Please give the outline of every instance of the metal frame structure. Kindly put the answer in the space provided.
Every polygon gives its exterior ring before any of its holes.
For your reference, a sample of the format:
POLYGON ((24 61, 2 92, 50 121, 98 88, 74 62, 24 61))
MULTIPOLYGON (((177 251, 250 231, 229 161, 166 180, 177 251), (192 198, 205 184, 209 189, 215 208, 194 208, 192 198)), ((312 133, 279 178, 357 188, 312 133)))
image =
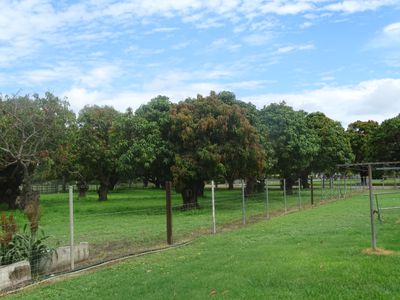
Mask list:
POLYGON ((380 170, 384 169, 386 170, 391 168, 396 169, 400 167, 400 162, 399 161, 395 162, 370 162, 364 163, 342 164, 336 166, 340 168, 355 170, 358 171, 364 171, 368 170, 368 186, 369 190, 370 210, 371 234, 371 245, 373 250, 376 250, 377 246, 376 239, 376 232, 374 215, 376 211, 375 212, 374 205, 374 194, 373 190, 372 179, 373 169, 380 170))

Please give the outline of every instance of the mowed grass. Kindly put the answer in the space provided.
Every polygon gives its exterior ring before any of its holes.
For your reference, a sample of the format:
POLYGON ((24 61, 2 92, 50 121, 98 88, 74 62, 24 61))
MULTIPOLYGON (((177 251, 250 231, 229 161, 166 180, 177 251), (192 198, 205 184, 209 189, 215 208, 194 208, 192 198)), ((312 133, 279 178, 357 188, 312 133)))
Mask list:
MULTIPOLYGON (((74 227, 75 243, 84 242, 89 242, 91 254, 90 258, 92 262, 100 261, 164 245, 166 240, 165 191, 156 189, 145 189, 135 188, 117 190, 110 193, 108 202, 97 202, 97 193, 91 192, 84 198, 74 197, 74 227)), ((299 191, 294 187, 293 194, 287 195, 285 204, 283 194, 279 187, 279 181, 269 181, 268 206, 265 192, 258 193, 246 199, 245 210, 246 222, 267 217, 267 210, 269 215, 278 215, 290 210, 299 209, 309 206, 310 200, 310 190, 299 191)), ((204 197, 199 197, 200 209, 185 211, 180 210, 182 204, 181 195, 173 192, 173 230, 175 242, 191 239, 197 236, 210 233, 212 228, 211 205, 211 191, 207 188, 204 197)), ((69 245, 69 223, 68 194, 64 193, 58 194, 41 194, 41 203, 42 216, 40 224, 46 235, 50 236, 48 243, 54 246, 61 245, 69 245)), ((217 231, 239 226, 243 222, 242 197, 240 188, 230 191, 220 187, 216 192, 216 213, 217 231)), ((344 196, 344 186, 336 182, 334 190, 327 187, 324 191, 316 185, 315 195, 315 204, 322 200, 338 198, 341 191, 344 196)), ((19 212, 14 212, 21 227, 25 221, 24 216, 19 212)), ((347 186, 347 194, 355 190, 347 186)))
MULTIPOLYGON (((393 251, 395 254, 383 256, 362 254, 370 245, 369 203, 367 196, 357 196, 347 200, 339 201, 249 225, 237 230, 198 238, 190 245, 160 253, 131 259, 121 263, 53 284, 46 284, 12 296, 9 299, 187 299, 205 299, 209 298, 224 299, 400 299, 400 264, 399 213, 390 213, 382 224, 378 224, 378 246, 393 251)), ((395 202, 400 200, 394 197, 391 201, 395 202)))

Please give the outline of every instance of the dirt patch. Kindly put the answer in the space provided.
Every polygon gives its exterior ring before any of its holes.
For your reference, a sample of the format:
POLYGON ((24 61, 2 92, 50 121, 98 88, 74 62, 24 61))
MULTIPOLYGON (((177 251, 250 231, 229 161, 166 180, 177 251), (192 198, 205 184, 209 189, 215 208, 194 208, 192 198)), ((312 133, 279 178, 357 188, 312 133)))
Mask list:
POLYGON ((396 224, 400 225, 400 219, 396 221, 395 224, 396 224))
POLYGON ((376 248, 375 250, 371 248, 367 248, 362 251, 363 254, 370 255, 375 255, 384 256, 393 255, 397 253, 394 251, 381 248, 376 248))

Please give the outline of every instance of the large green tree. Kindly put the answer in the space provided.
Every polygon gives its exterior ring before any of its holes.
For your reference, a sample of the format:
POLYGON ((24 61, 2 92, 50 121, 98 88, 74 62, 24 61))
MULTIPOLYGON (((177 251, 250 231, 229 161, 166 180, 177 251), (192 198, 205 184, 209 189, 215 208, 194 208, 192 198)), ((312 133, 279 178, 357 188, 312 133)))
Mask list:
POLYGON ((296 111, 284 102, 278 103, 274 103, 264 107, 260 112, 261 116, 261 120, 268 130, 270 140, 274 153, 276 161, 271 171, 278 174, 287 180, 287 189, 291 190, 296 179, 300 177, 303 171, 310 168, 313 160, 318 154, 320 147, 318 141, 318 137, 312 129, 308 127, 306 118, 307 114, 303 111, 296 111))
POLYGON ((117 144, 112 138, 112 132, 114 124, 121 114, 113 108, 108 106, 99 107, 101 106, 93 105, 95 106, 86 106, 79 112, 78 122, 79 130, 76 145, 79 150, 77 159, 80 166, 82 168, 81 173, 84 174, 85 180, 96 179, 99 183, 98 193, 99 201, 103 201, 107 200, 108 192, 113 189, 119 178, 117 170, 118 161, 117 152, 117 144))
POLYGON ((144 118, 137 115, 134 115, 129 108, 126 113, 120 116, 113 127, 112 139, 114 144, 116 145, 116 155, 118 162, 118 174, 126 178, 145 178, 146 180, 153 175, 151 175, 154 170, 154 162, 159 158, 162 147, 164 146, 159 127, 156 122, 149 121, 144 118))
MULTIPOLYGON (((373 159, 370 147, 372 135, 378 130, 379 126, 378 122, 370 120, 368 121, 361 121, 359 120, 349 124, 346 132, 349 136, 351 148, 354 155, 354 162, 359 163, 363 163, 368 162, 373 159)), ((368 175, 368 170, 365 168, 358 168, 361 180, 361 184, 366 184, 366 178, 368 175)))
POLYGON ((19 200, 19 205, 23 208, 28 202, 38 200, 38 194, 32 192, 32 179, 34 172, 40 164, 43 164, 44 160, 55 155, 58 146, 65 138, 66 132, 68 128, 74 120, 74 115, 69 109, 69 105, 66 101, 61 100, 50 93, 46 93, 43 98, 36 94, 32 96, 8 96, 0 97, 0 201, 8 203, 10 207, 16 207, 16 197, 20 195, 19 200), (19 188, 22 184, 21 196, 19 188))
POLYGON ((157 188, 165 185, 165 180, 172 180, 171 167, 174 161, 175 153, 172 145, 168 138, 170 126, 170 110, 172 105, 168 97, 162 96, 158 96, 146 104, 141 106, 136 110, 135 115, 144 119, 158 128, 159 134, 157 140, 157 146, 153 151, 155 158, 150 164, 145 173, 141 174, 145 182, 152 182, 157 188))
POLYGON ((236 105, 228 105, 219 100, 217 95, 213 92, 207 97, 199 96, 195 99, 189 99, 171 107, 171 119, 170 140, 174 144, 176 153, 174 166, 172 168, 176 188, 182 195, 184 208, 190 208, 198 206, 197 197, 204 181, 226 175, 227 170, 234 172, 238 179, 257 175, 262 173, 265 165, 265 154, 259 142, 259 138, 255 129, 250 123, 246 117, 245 111, 236 105))
POLYGON ((306 116, 306 120, 307 126, 317 135, 319 146, 319 150, 310 165, 310 169, 305 169, 302 178, 303 183, 308 181, 307 180, 308 175, 312 172, 325 174, 331 176, 337 171, 337 164, 349 163, 354 160, 354 155, 353 155, 349 137, 340 123, 329 118, 324 114, 320 112, 314 112, 316 113, 311 113, 306 116))
POLYGON ((369 146, 371 159, 376 161, 385 162, 400 161, 400 114, 396 117, 385 120, 371 135, 371 137, 369 140, 369 146))
MULTIPOLYGON (((249 122, 257 132, 259 140, 258 142, 262 145, 263 149, 266 154, 266 158, 265 165, 266 169, 270 169, 273 164, 273 150, 269 140, 266 126, 261 120, 259 111, 255 105, 237 99, 235 93, 228 91, 221 91, 218 95, 219 100, 226 104, 239 106, 244 112, 249 122)), ((245 172, 239 171, 243 166, 241 162, 233 159, 226 169, 225 178, 229 185, 229 189, 233 189, 233 184, 234 180, 239 178, 237 174, 245 172)), ((254 176, 250 176, 251 174, 247 177, 246 189, 247 193, 251 193, 256 185, 257 179, 260 179, 260 187, 264 188, 263 184, 265 175, 264 173, 260 178, 260 174, 253 173, 254 176)), ((233 149, 230 150, 233 152, 238 152, 233 149)), ((233 158, 237 153, 232 155, 233 158)))

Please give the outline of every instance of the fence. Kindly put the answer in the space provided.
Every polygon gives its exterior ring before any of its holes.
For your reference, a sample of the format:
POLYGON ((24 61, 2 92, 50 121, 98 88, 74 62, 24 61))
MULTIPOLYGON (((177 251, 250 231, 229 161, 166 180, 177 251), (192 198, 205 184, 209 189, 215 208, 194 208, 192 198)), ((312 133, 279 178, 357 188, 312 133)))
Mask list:
MULTIPOLYGON (((54 249, 30 249, 30 267, 34 274, 45 275, 79 269, 110 260, 167 246, 166 239, 166 196, 164 190, 135 188, 133 189, 117 189, 110 196, 108 201, 98 203, 96 194, 91 192, 84 198, 78 198, 75 193, 69 202, 68 194, 47 194, 41 195, 42 214, 41 227, 49 237, 44 242, 54 249), (45 255, 51 251, 51 256, 45 255)), ((236 181, 234 190, 230 190, 223 184, 216 185, 211 182, 206 185, 204 197, 199 197, 199 207, 191 210, 182 210, 181 196, 173 191, 171 204, 173 244, 178 244, 187 242, 200 235, 222 232, 235 229, 247 224, 315 206, 361 193, 366 189, 361 183, 360 178, 337 178, 324 179, 318 178, 308 182, 311 188, 305 189, 299 180, 291 187, 281 188, 286 185, 286 179, 272 178, 265 180, 263 191, 247 194, 243 181, 236 181)), ((19 227, 23 226, 24 216, 19 212, 15 212, 19 227)), ((0 289, 2 279, 0 273, 0 289)))

